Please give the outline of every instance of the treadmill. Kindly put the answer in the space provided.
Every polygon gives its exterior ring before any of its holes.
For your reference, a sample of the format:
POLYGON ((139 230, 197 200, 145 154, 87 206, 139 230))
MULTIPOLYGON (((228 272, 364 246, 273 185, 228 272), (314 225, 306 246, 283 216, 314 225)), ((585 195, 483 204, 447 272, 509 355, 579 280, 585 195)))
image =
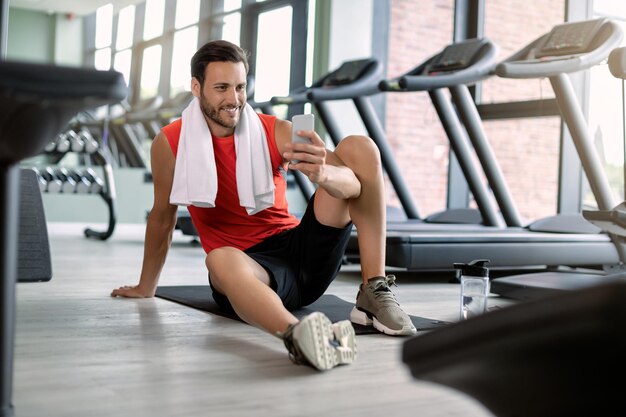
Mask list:
MULTIPOLYGON (((382 64, 377 60, 372 58, 345 61, 336 69, 327 73, 318 79, 309 87, 303 86, 294 90, 287 96, 275 96, 270 100, 273 105, 294 105, 308 103, 312 104, 332 142, 336 147, 342 139, 339 127, 328 105, 327 100, 316 100, 310 95, 319 89, 339 94, 340 99, 352 99, 355 103, 363 97, 378 93, 377 85, 382 77, 383 71, 382 64)), ((419 219, 418 211, 414 201, 411 196, 407 185, 391 156, 391 151, 386 142, 379 144, 383 168, 394 188, 402 207, 401 211, 388 207, 387 212, 388 218, 409 219, 419 219)), ((311 192, 304 196, 308 199, 312 194, 315 188, 311 188, 311 192)), ((368 110, 373 111, 368 101, 368 110)))
POLYGON ((493 269, 545 268, 554 265, 585 266, 618 263, 618 255, 609 238, 591 225, 586 228, 595 233, 557 233, 550 231, 536 231, 523 227, 483 131, 480 117, 467 87, 491 75, 495 64, 495 45, 486 39, 474 39, 449 45, 440 52, 407 73, 395 79, 382 81, 376 91, 364 85, 349 92, 344 85, 327 85, 310 89, 307 96, 317 106, 331 100, 353 99, 371 137, 381 147, 381 156, 392 158, 384 132, 370 106, 366 96, 385 91, 389 93, 428 92, 441 119, 449 139, 480 209, 481 224, 465 224, 452 220, 450 224, 444 224, 447 218, 435 224, 429 219, 411 219, 407 221, 387 221, 386 265, 411 270, 452 270, 454 263, 489 257, 493 269), (442 95, 444 87, 450 90, 456 108, 442 95), (480 181, 478 173, 482 167, 490 187, 480 181), (471 156, 473 146, 481 166, 476 165, 471 156), (496 208, 487 196, 491 191, 498 204, 496 208), (355 90, 364 96, 354 96, 355 90))
MULTIPOLYGON (((568 75, 588 69, 607 59, 610 52, 620 44, 623 35, 619 25, 607 19, 595 19, 558 25, 548 33, 535 40, 501 63, 496 68, 496 75, 505 78, 549 78, 563 119, 569 130, 578 155, 600 211, 606 213, 615 207, 608 180, 603 170, 602 165, 568 75)), ((608 280, 619 279, 623 274, 608 275, 600 270, 596 273, 582 273, 574 272, 547 272, 517 275, 492 280, 491 291, 502 296, 517 299, 528 299, 542 297, 563 291, 577 289, 603 283, 608 280)), ((599 265, 609 269, 614 268, 621 269, 626 259, 626 246, 623 239, 608 228, 610 233, 599 235, 606 238, 613 247, 611 252, 618 256, 611 262, 604 262, 599 265)))

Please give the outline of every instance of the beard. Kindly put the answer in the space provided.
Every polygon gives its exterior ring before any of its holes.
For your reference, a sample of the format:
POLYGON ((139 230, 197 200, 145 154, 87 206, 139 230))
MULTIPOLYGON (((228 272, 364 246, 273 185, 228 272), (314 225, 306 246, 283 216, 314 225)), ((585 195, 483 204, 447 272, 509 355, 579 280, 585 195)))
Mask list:
POLYGON ((232 119, 225 119, 220 116, 220 111, 222 108, 233 107, 231 106, 225 106, 220 108, 216 107, 210 105, 201 92, 200 95, 200 103, 201 109, 203 113, 206 117, 220 126, 229 129, 234 129, 239 122, 243 105, 238 107, 237 117, 232 119))

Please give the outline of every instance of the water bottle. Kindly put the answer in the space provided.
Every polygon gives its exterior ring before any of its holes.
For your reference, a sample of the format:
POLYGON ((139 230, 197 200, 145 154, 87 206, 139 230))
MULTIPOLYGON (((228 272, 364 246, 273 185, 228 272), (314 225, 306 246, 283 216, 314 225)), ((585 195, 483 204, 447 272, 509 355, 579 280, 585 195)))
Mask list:
POLYGON ((490 291, 489 270, 485 265, 491 261, 484 259, 478 259, 466 264, 464 263, 454 263, 454 268, 460 270, 461 293, 460 304, 460 319, 463 320, 485 313, 487 306, 487 298, 490 291))

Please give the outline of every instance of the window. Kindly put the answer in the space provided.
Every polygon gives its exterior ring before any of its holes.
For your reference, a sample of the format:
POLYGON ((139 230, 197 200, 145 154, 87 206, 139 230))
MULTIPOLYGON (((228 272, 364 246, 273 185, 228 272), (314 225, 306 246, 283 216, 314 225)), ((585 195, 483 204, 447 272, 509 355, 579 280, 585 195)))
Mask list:
POLYGON ((135 5, 131 5, 119 10, 117 27, 116 50, 121 50, 132 47, 133 42, 133 37, 135 18, 135 5))
POLYGON ((123 74, 126 82, 128 86, 130 80, 131 62, 132 53, 131 49, 126 49, 116 53, 114 61, 114 69, 119 72, 123 74))
POLYGON ((161 71, 161 59, 162 49, 161 45, 155 45, 145 49, 143 52, 143 56, 141 70, 140 95, 141 100, 153 97, 158 95, 158 91, 161 71))
POLYGON ((112 32, 113 8, 113 4, 109 3, 98 8, 96 12, 96 27, 95 46, 96 50, 94 56, 94 67, 99 70, 109 70, 111 66, 111 54, 112 32))
POLYGON ((254 96, 255 100, 259 102, 268 101, 273 96, 285 96, 289 94, 289 90, 291 54, 292 6, 281 7, 260 14, 258 18, 258 35, 256 49, 255 82, 256 88, 254 96))
POLYGON ((176 32, 174 36, 174 45, 172 58, 170 84, 170 97, 174 97, 177 94, 183 91, 190 91, 190 62, 191 58, 197 49, 198 31, 198 26, 193 26, 176 32))
POLYGON ((238 45, 240 44, 241 20, 241 13, 233 13, 223 17, 222 24, 221 38, 225 40, 229 41, 238 45))
MULTIPOLYGON (((590 132, 593 138, 616 202, 624 200, 624 143, 625 139, 622 125, 625 112, 622 100, 624 95, 622 80, 612 76, 607 65, 597 65, 590 70, 589 107, 588 119, 590 132)), ((626 4, 619 2, 595 0, 594 5, 595 17, 607 17, 612 19, 621 26, 622 30, 626 34, 626 4)), ((583 209, 597 209, 597 204, 587 182, 583 186, 583 209)), ((622 46, 626 46, 626 40, 622 40, 622 46)))
MULTIPOLYGON (((498 59, 503 60, 539 36, 550 31, 552 27, 564 21, 565 0, 518 0, 485 2, 485 25, 484 30, 485 36, 494 41, 499 47, 498 59)), ((548 80, 544 79, 505 79, 493 77, 482 83, 481 103, 491 103, 553 98, 554 94, 548 80)))
MULTIPOLYGON (((400 169, 407 180, 419 212, 423 216, 446 208, 449 142, 427 93, 393 93, 385 94, 386 106, 386 134, 400 169)), ((392 6, 389 27, 388 62, 387 73, 389 78, 399 76, 412 69, 453 41, 454 0, 439 0, 427 2, 419 0, 408 0, 401 2, 391 2, 392 6), (432 22, 433 16, 437 17, 436 23, 432 22)), ((390 205, 400 206, 395 194, 389 192, 394 189, 389 185, 387 199, 390 205)))
POLYGON ((143 40, 150 40, 163 34, 165 11, 165 0, 147 0, 145 8, 144 29, 144 33, 143 40))
POLYGON ((197 23, 199 18, 200 6, 200 0, 186 0, 184 1, 177 1, 176 7, 175 28, 178 29, 197 23))

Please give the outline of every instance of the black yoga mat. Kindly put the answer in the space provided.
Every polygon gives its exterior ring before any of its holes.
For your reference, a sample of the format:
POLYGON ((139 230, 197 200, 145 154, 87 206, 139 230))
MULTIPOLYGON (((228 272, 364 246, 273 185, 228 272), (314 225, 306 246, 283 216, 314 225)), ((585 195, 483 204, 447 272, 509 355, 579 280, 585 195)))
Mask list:
MULTIPOLYGON (((198 285, 194 286, 158 286, 156 296, 167 300, 172 301, 194 308, 221 316, 236 320, 240 320, 235 314, 223 311, 216 303, 212 296, 212 292, 209 285, 198 285)), ((311 305, 304 307, 293 312, 296 317, 301 318, 315 311, 320 311, 327 315, 332 322, 348 319, 351 310, 355 304, 346 301, 334 295, 326 294, 311 305)), ((448 324, 447 322, 414 316, 410 316, 411 320, 418 331, 423 330, 430 330, 448 324)), ((356 334, 378 334, 379 332, 371 326, 364 326, 352 323, 356 334)))

